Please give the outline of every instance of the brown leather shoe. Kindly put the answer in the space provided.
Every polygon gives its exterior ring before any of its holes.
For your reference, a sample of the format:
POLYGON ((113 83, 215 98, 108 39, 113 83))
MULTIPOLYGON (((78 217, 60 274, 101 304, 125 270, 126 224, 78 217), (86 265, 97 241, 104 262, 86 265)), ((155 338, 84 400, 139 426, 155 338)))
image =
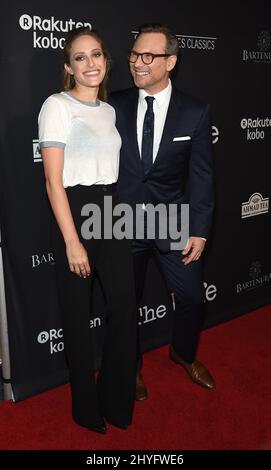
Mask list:
POLYGON ((170 346, 169 355, 172 360, 176 363, 184 367, 184 368, 190 376, 193 381, 198 384, 206 388, 211 389, 215 388, 215 381, 206 367, 202 363, 197 360, 190 364, 184 361, 177 355, 172 346, 170 346))
POLYGON ((136 376, 136 389, 135 400, 139 401, 143 401, 147 399, 148 395, 147 388, 146 386, 142 375, 141 372, 138 372, 136 376))

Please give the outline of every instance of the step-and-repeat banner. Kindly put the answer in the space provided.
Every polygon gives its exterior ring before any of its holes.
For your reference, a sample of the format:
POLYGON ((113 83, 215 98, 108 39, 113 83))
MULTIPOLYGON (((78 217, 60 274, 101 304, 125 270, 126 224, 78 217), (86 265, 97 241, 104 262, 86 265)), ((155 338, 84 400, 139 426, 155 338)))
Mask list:
MULTIPOLYGON (((125 88, 132 84, 125 55, 131 46, 139 24, 146 22, 160 22, 168 24, 178 36, 180 48, 180 61, 173 81, 180 89, 211 103, 213 123, 213 142, 216 176, 216 209, 214 227, 208 243, 205 276, 206 307, 205 328, 233 318, 270 302, 271 271, 270 232, 270 158, 271 124, 270 95, 271 70, 270 27, 271 9, 267 2, 235 2, 234 10, 226 1, 224 7, 213 2, 189 2, 174 0, 170 2, 138 0, 131 8, 130 2, 98 0, 70 2, 66 0, 44 2, 11 0, 2 2, 1 11, 1 172, 1 200, 0 207, 11 366, 11 380, 15 401, 63 383, 68 379, 64 353, 64 341, 57 297, 54 258, 50 238, 50 212, 45 190, 43 169, 38 145, 37 118, 39 110, 45 98, 61 89, 63 35, 71 28, 87 23, 100 31, 112 55, 113 65, 110 83, 111 90, 125 88)), ((141 332, 145 351, 169 342, 172 301, 153 262, 149 269, 140 315, 141 332)), ((97 283, 94 307, 90 324, 97 350, 97 367, 99 363, 99 348, 102 340, 105 309, 100 289, 97 283)))

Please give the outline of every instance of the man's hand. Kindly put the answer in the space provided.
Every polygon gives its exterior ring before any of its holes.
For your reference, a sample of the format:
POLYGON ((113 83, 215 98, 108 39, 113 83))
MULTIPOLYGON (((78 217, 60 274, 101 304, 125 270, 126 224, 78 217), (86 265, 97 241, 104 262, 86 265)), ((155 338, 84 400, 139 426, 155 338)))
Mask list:
POLYGON ((190 237, 188 241, 188 243, 186 247, 182 252, 183 255, 187 255, 189 252, 189 255, 184 257, 182 260, 183 264, 187 265, 188 264, 199 259, 205 247, 205 245, 206 241, 203 239, 199 237, 190 237))

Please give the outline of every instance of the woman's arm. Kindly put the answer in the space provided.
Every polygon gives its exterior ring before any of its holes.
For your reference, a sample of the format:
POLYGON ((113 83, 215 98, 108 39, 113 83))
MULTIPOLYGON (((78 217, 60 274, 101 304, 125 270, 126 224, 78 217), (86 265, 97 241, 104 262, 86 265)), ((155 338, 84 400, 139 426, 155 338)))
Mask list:
POLYGON ((66 245, 66 251, 69 264, 71 271, 82 277, 90 276, 90 268, 87 253, 78 236, 73 219, 68 200, 62 181, 63 168, 64 164, 64 149, 55 147, 41 148, 44 167, 46 183, 46 189, 53 212, 62 234, 66 245))

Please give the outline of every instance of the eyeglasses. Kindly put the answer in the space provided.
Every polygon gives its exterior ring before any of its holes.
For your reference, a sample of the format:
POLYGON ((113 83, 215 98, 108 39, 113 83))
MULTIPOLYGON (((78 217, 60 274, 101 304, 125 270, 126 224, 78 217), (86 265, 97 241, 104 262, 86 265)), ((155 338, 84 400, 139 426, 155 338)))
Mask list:
POLYGON ((147 52, 141 53, 136 52, 134 51, 130 51, 127 57, 129 62, 131 63, 135 63, 140 55, 142 62, 146 65, 150 65, 156 57, 167 57, 171 55, 172 54, 155 54, 147 52))

